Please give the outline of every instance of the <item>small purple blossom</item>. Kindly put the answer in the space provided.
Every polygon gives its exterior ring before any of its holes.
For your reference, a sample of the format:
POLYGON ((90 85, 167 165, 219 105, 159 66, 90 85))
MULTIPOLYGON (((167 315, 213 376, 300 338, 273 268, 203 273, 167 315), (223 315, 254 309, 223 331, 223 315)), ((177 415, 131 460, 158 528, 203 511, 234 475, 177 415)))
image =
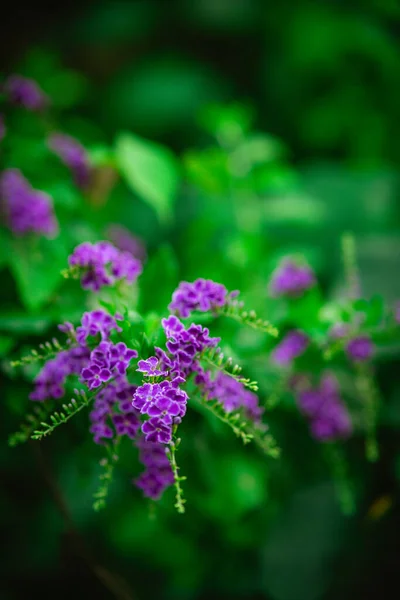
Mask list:
POLYGON ((135 438, 140 425, 140 416, 138 412, 133 409, 131 400, 135 387, 130 384, 125 376, 118 376, 109 382, 98 391, 95 399, 93 409, 90 414, 91 427, 90 430, 93 434, 95 443, 102 444, 104 439, 113 439, 114 433, 111 423, 114 427, 116 434, 120 436, 125 435, 132 439, 135 438), (129 405, 126 403, 129 397, 129 405))
POLYGON ((77 340, 80 345, 85 345, 88 337, 100 334, 102 341, 108 341, 111 333, 114 330, 121 333, 122 329, 118 326, 117 321, 123 319, 122 315, 118 314, 118 313, 113 317, 104 311, 100 310, 96 310, 94 311, 84 313, 80 326, 76 330, 76 334, 77 340))
POLYGON ((24 235, 31 232, 49 237, 54 237, 58 231, 58 224, 54 214, 52 202, 50 196, 43 192, 33 189, 29 183, 18 169, 8 169, 2 172, 0 180, 0 209, 9 228, 17 235, 24 235))
POLYGON ((8 77, 2 85, 2 90, 10 102, 15 105, 20 106, 32 111, 41 111, 49 105, 49 97, 43 92, 39 86, 34 80, 16 74, 8 77))
POLYGON ((65 382, 68 376, 74 374, 79 374, 84 367, 88 364, 90 351, 84 347, 72 347, 59 353, 56 357, 46 362, 34 380, 35 385, 35 389, 30 395, 30 400, 43 401, 49 398, 61 398, 65 392, 64 388, 65 382))
POLYGON ((174 484, 174 477, 172 469, 166 454, 166 449, 164 445, 147 441, 142 437, 136 443, 139 450, 139 458, 146 469, 134 482, 137 487, 143 491, 143 495, 156 501, 160 498, 165 489, 174 484))
POLYGON ((346 347, 346 352, 349 358, 354 362, 363 362, 368 360, 371 358, 373 351, 373 344, 370 338, 366 336, 358 336, 349 341, 346 347))
POLYGON ((203 386, 208 400, 217 400, 223 407, 226 413, 228 413, 242 409, 246 417, 257 423, 261 423, 261 417, 264 410, 260 407, 257 395, 247 390, 244 385, 231 376, 222 372, 218 372, 213 381, 209 375, 208 380, 203 386))
POLYGON ((166 376, 168 374, 168 370, 160 369, 160 359, 155 356, 152 356, 145 360, 138 361, 138 366, 137 371, 141 372, 145 374, 150 377, 162 376, 166 376))
POLYGON ((315 285, 315 277, 313 272, 308 265, 301 265, 290 259, 284 259, 273 273, 270 284, 270 291, 272 295, 276 297, 283 296, 300 296, 307 290, 315 285))
POLYGON ((338 384, 335 378, 330 375, 325 375, 317 387, 313 387, 305 384, 297 393, 297 403, 302 413, 308 418, 312 435, 319 441, 325 442, 348 437, 351 433, 352 429, 351 419, 346 406, 340 398, 338 384))
POLYGON ((77 186, 83 188, 87 186, 89 182, 91 173, 91 168, 88 155, 86 150, 77 140, 70 136, 59 132, 51 134, 48 139, 48 146, 72 172, 75 182, 77 186))
POLYGON ((175 312, 181 317, 189 317, 191 313, 196 310, 206 312, 211 310, 217 307, 221 307, 225 305, 227 301, 227 289, 221 284, 200 278, 192 283, 186 282, 181 282, 179 286, 173 294, 172 301, 168 307, 171 312, 175 312))
POLYGON ((136 436, 140 425, 140 422, 137 413, 138 412, 132 411, 128 413, 116 414, 112 415, 112 421, 114 425, 117 435, 126 435, 133 440, 136 436))
POLYGON ((143 413, 146 413, 149 407, 161 394, 161 389, 159 384, 154 384, 146 383, 141 386, 137 387, 133 399, 132 406, 136 409, 143 413))
POLYGON ((102 368, 96 364, 92 364, 88 367, 83 369, 81 375, 82 379, 90 390, 94 389, 98 387, 111 379, 112 375, 111 371, 106 368, 102 368))
POLYGON ((114 437, 114 433, 111 427, 104 421, 99 421, 91 425, 90 431, 93 435, 94 442, 97 444, 101 444, 103 441, 103 439, 111 439, 114 437))
POLYGON ((147 255, 144 243, 140 238, 133 234, 125 227, 119 224, 111 224, 107 230, 106 235, 110 240, 119 250, 130 253, 137 259, 143 263, 146 259, 147 255))
POLYGON ((144 433, 146 441, 160 443, 165 444, 169 444, 172 439, 172 431, 170 425, 168 425, 161 419, 157 417, 153 417, 143 423, 142 428, 142 432, 144 433))
POLYGON ((128 252, 121 252, 110 243, 103 241, 93 244, 89 242, 85 242, 77 246, 69 258, 69 265, 73 267, 79 267, 83 272, 81 282, 82 288, 97 291, 105 286, 112 286, 118 281, 124 279, 130 284, 135 281, 142 271, 142 264, 128 252))
POLYGON ((275 348, 272 353, 272 360, 277 364, 281 366, 287 366, 291 364, 293 360, 302 354, 306 349, 309 343, 308 337, 303 332, 296 330, 294 330, 289 332, 275 348))

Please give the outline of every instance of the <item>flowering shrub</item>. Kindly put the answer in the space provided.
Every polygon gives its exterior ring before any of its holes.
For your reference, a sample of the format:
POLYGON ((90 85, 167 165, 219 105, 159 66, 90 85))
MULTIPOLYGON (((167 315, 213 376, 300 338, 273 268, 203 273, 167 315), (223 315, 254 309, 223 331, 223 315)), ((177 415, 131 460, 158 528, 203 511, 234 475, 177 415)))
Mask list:
MULTIPOLYGON (((49 132, 45 116, 51 109, 51 98, 34 82, 17 75, 5 80, 2 89, 6 107, 0 130, 5 160, 0 182, 1 239, 10 250, 6 261, 18 287, 23 310, 35 319, 44 311, 44 331, 57 324, 65 339, 55 338, 27 355, 16 348, 14 364, 32 384, 29 399, 34 402, 25 422, 9 439, 12 446, 30 439, 41 440, 88 407, 88 428, 99 451, 103 453, 101 483, 95 494, 95 509, 104 507, 113 474, 123 443, 139 458, 143 471, 133 482, 148 499, 159 500, 167 488, 174 486, 177 511, 185 512, 183 476, 177 461, 177 448, 185 448, 185 426, 192 409, 226 425, 245 444, 252 442, 268 457, 278 459, 280 442, 279 430, 272 436, 274 416, 289 409, 296 413, 296 428, 306 427, 313 439, 334 451, 328 455, 344 509, 354 509, 346 468, 346 439, 357 436, 365 438, 367 459, 377 461, 379 454, 377 432, 381 394, 374 375, 374 359, 399 338, 399 310, 376 297, 362 299, 353 236, 343 237, 343 254, 347 285, 338 299, 324 299, 315 271, 305 258, 295 253, 259 266, 240 244, 247 235, 261 244, 260 219, 250 216, 259 209, 258 188, 248 192, 250 184, 259 174, 261 158, 256 152, 240 170, 238 161, 246 148, 244 130, 236 140, 225 140, 220 149, 228 185, 214 190, 215 196, 234 190, 233 213, 237 236, 228 242, 221 269, 214 258, 225 244, 222 226, 206 239, 197 223, 180 231, 182 247, 191 249, 181 260, 192 277, 184 281, 172 246, 153 241, 151 251, 121 223, 110 221, 102 206, 122 194, 119 221, 123 221, 130 192, 157 218, 159 239, 171 227, 173 202, 180 180, 175 158, 165 151, 129 134, 121 134, 114 146, 88 150, 70 135, 57 130, 49 132), (37 173, 33 164, 15 149, 12 133, 13 110, 25 110, 39 131, 33 144, 42 164, 52 166, 37 173), (244 304, 245 293, 230 290, 213 274, 225 269, 250 293, 258 312, 272 317, 273 325, 244 304), (211 246, 207 261, 200 256, 211 246), (187 242, 196 238, 196 248, 187 242), (244 189, 247 202, 240 201, 244 189)), ((203 194, 211 180, 196 178, 203 170, 204 153, 183 158, 188 177, 203 194)), ((24 142, 28 148, 31 132, 29 127, 24 142)), ((260 258, 263 254, 261 245, 253 250, 260 258)))

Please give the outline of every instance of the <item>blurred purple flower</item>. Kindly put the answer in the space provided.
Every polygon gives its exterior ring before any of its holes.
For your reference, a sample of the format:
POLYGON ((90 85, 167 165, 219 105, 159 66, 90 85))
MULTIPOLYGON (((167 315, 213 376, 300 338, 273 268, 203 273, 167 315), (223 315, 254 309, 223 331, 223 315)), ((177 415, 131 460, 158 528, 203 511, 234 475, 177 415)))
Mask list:
POLYGON ((308 265, 301 265, 290 259, 284 259, 277 268, 273 274, 269 286, 271 294, 276 297, 283 296, 300 296, 307 290, 314 286, 316 284, 314 273, 308 265))
POLYGON ((191 312, 196 310, 204 312, 211 310, 216 307, 221 307, 225 305, 227 301, 227 290, 222 284, 216 283, 211 280, 206 280, 201 278, 191 283, 185 282, 181 282, 173 294, 172 301, 168 307, 171 312, 176 312, 181 317, 186 317, 190 316, 191 312))
POLYGON ((77 140, 70 136, 59 132, 51 134, 48 138, 48 146, 72 172, 76 186, 83 188, 87 186, 90 180, 91 168, 87 151, 77 140))
POLYGON ((277 364, 281 366, 287 366, 296 358, 304 352, 308 346, 309 342, 308 337, 302 331, 294 330, 286 334, 282 341, 276 346, 272 353, 272 360, 277 364))
POLYGON ((349 341, 346 347, 346 352, 349 358, 354 362, 363 362, 369 360, 372 356, 374 347, 372 342, 370 338, 366 336, 358 336, 349 341))
POLYGON ((23 235, 30 232, 50 237, 54 237, 58 232, 58 224, 54 214, 52 202, 50 196, 38 190, 34 190, 18 169, 8 169, 2 172, 0 180, 0 203, 1 211, 8 226, 17 235, 23 235))
POLYGON ((2 85, 2 89, 8 99, 12 104, 20 106, 32 111, 39 111, 45 108, 49 105, 49 99, 34 80, 16 74, 8 77, 2 85))

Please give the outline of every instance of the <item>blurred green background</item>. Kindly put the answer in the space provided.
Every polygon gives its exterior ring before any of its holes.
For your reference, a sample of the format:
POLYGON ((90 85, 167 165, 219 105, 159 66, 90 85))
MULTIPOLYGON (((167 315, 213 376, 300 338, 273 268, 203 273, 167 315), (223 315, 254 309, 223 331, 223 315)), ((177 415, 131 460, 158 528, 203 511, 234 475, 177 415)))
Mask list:
MULTIPOLYGON (((149 255, 138 307, 162 312, 179 280, 209 277, 241 291, 248 304, 274 322, 280 319, 279 310, 267 299, 266 282, 279 257, 289 253, 303 253, 314 267, 328 300, 340 297, 343 287, 339 237, 346 229, 355 233, 364 295, 382 294, 389 303, 399 298, 400 218, 398 164, 400 156, 400 7, 395 0, 322 1, 202 0, 72 2, 49 11, 39 3, 8 7, 0 26, 1 72, 19 72, 36 79, 52 98, 59 128, 79 138, 90 150, 92 159, 103 173, 112 150, 117 157, 130 152, 139 166, 116 183, 100 178, 89 205, 83 206, 77 190, 57 184, 60 166, 45 167, 47 157, 35 140, 35 125, 18 112, 10 122, 16 141, 12 158, 38 186, 54 194, 58 213, 69 225, 56 248, 52 273, 26 263, 21 248, 15 247, 11 258, 2 252, 4 290, 0 320, 0 353, 20 352, 52 334, 55 323, 82 312, 83 300, 71 282, 62 284, 58 278, 71 245, 82 239, 96 239, 110 223, 121 222, 144 241, 149 255), (140 178, 140 161, 149 140, 162 145, 142 167, 155 186, 149 191, 140 178)), ((126 445, 105 512, 97 514, 92 511, 92 495, 98 482, 100 455, 89 438, 84 417, 41 444, 1 449, 3 546, 0 585, 0 600, 36 598, 203 599, 295 600, 395 598, 400 551, 399 533, 400 415, 399 354, 378 361, 377 377, 386 400, 380 423, 381 460, 375 465, 365 465, 361 438, 349 441, 349 464, 358 510, 351 518, 342 514, 323 452, 312 439, 289 398, 271 418, 271 427, 283 452, 281 461, 268 460, 251 447, 243 448, 230 431, 194 413, 187 416, 179 458, 186 480, 187 511, 184 518, 173 511, 173 491, 167 492, 159 507, 149 506, 129 484, 140 468, 126 445)), ((273 389, 274 375, 268 371, 264 340, 226 324, 223 332, 266 397, 273 389)), ((21 373, 11 373, 4 358, 2 369, 4 437, 15 430, 26 409, 30 385, 21 373)))

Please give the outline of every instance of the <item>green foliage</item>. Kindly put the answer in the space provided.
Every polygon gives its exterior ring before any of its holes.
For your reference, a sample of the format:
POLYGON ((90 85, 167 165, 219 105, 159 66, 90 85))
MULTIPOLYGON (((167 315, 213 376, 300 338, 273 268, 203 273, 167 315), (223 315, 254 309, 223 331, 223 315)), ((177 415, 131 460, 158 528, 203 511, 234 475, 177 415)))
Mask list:
POLYGON ((164 224, 170 222, 173 211, 173 206, 179 182, 179 175, 178 166, 172 153, 160 146, 142 139, 129 133, 121 133, 116 140, 116 161, 122 175, 133 192, 150 205, 156 212, 160 220, 164 224))
POLYGON ((40 441, 43 437, 50 435, 58 426, 67 422, 85 407, 87 407, 93 398, 93 394, 87 396, 85 392, 81 390, 75 390, 76 398, 72 398, 69 403, 63 403, 61 406, 64 411, 55 411, 49 415, 49 419, 50 423, 46 422, 40 422, 40 428, 34 430, 31 436, 32 439, 40 441))
POLYGON ((113 443, 106 446, 106 457, 102 458, 99 463, 102 470, 100 477, 100 485, 94 494, 94 498, 93 507, 96 512, 104 508, 105 508, 107 499, 109 492, 109 488, 112 481, 115 464, 118 460, 118 449, 120 444, 121 438, 117 437, 113 443))
POLYGON ((248 311, 244 309, 240 303, 236 301, 232 301, 217 311, 218 313, 225 316, 233 319, 258 331, 267 333, 273 337, 278 337, 278 329, 269 322, 258 317, 255 311, 253 310, 248 311))
POLYGON ((208 348, 201 353, 201 360, 204 360, 217 369, 232 377, 241 384, 253 391, 257 391, 258 387, 257 382, 251 380, 240 375, 242 368, 234 362, 234 360, 230 357, 226 358, 220 348, 208 348))
POLYGON ((175 507, 180 515, 185 512, 185 507, 184 505, 186 501, 183 496, 183 491, 181 485, 181 483, 187 479, 185 476, 179 475, 179 468, 176 461, 176 451, 182 441, 178 438, 173 440, 167 449, 167 453, 170 461, 174 476, 174 484, 176 492, 175 507))
POLYGON ((20 292, 21 299, 29 311, 36 311, 44 306, 60 287, 62 280, 61 272, 67 261, 68 249, 63 240, 59 238, 53 241, 42 239, 33 239, 28 243, 19 240, 14 242, 11 248, 10 265, 20 292))

